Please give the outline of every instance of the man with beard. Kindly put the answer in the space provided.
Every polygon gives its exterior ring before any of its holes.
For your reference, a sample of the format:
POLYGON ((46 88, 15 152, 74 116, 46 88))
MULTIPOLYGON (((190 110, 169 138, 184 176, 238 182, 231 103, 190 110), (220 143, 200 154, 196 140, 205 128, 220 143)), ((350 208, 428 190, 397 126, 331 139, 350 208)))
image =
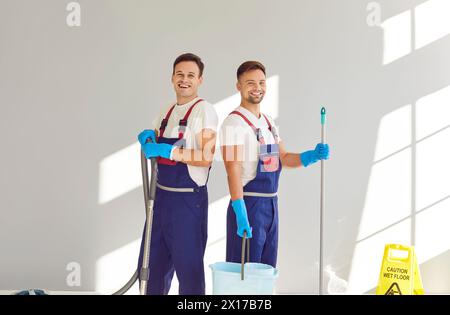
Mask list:
POLYGON ((278 242, 278 203, 277 192, 279 178, 282 166, 287 167, 305 167, 322 159, 329 159, 329 149, 327 144, 317 144, 314 150, 297 153, 286 152, 273 119, 260 111, 260 104, 264 97, 266 90, 266 82, 265 67, 258 61, 247 61, 240 65, 237 71, 237 89, 241 95, 241 104, 225 120, 220 131, 220 139, 223 158, 228 177, 228 182, 231 199, 228 207, 227 218, 227 231, 226 260, 230 262, 241 262, 241 255, 242 239, 245 231, 247 238, 252 238, 249 261, 267 264, 276 267, 278 242))

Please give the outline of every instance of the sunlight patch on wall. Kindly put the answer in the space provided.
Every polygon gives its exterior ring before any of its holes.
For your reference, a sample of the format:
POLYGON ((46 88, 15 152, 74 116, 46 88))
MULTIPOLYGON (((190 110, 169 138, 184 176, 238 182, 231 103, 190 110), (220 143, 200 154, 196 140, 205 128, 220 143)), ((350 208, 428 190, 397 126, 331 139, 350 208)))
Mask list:
POLYGON ((113 200, 125 194, 142 185, 142 179, 140 163, 140 144, 137 142, 108 156, 101 161, 99 167, 99 191, 98 204, 104 204, 113 200))
POLYGON ((410 145, 411 145, 411 105, 406 105, 386 115, 381 119, 378 131, 374 162, 377 161, 385 157, 410 145))
POLYGON ((376 164, 372 167, 362 216, 358 234, 358 241, 371 235, 396 222, 407 217, 411 214, 411 149, 406 149, 376 164))
POLYGON ((423 263, 449 250, 450 248, 450 230, 449 226, 450 218, 450 197, 417 214, 416 221, 416 250, 419 263, 423 263))
POLYGON ((383 65, 389 64, 411 53, 411 11, 408 10, 390 18, 384 21, 381 25, 383 32, 383 65))
MULTIPOLYGON (((128 281, 135 271, 137 267, 137 263, 139 255, 139 251, 141 239, 137 239, 119 248, 104 255, 97 260, 96 265, 96 280, 95 291, 104 294, 111 294, 119 289, 128 281)), ((129 290, 128 294, 139 294, 139 289, 137 284, 131 289, 129 290)))
POLYGON ((207 295, 212 293, 212 272, 208 265, 221 261, 225 261, 226 233, 226 217, 228 205, 231 197, 228 195, 214 202, 209 205, 208 218, 208 240, 204 260, 205 273, 206 291, 207 295))
POLYGON ((393 243, 406 245, 410 245, 411 222, 410 218, 403 221, 363 241, 357 243, 354 251, 350 273, 349 277, 347 293, 350 294, 363 294, 373 289, 377 286, 384 252, 384 248, 386 244, 393 243))
POLYGON ((416 197, 417 210, 422 209, 450 195, 450 129, 446 129, 422 141, 417 144, 417 157, 416 172, 417 176, 416 197))
POLYGON ((416 131, 417 139, 420 140, 427 136, 444 128, 450 128, 450 85, 444 88, 421 98, 417 101, 416 112, 416 131))
POLYGON ((430 0, 418 5, 415 9, 416 28, 415 32, 416 36, 415 42, 416 42, 415 49, 419 49, 428 45, 435 41, 440 39, 450 34, 450 1, 446 0, 430 0))

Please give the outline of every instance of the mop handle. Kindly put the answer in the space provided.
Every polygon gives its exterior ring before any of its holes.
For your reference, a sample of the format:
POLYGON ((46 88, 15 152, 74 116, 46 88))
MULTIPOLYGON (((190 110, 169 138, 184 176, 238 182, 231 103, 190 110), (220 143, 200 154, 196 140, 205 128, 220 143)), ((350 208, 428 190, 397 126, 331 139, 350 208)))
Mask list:
POLYGON ((241 280, 244 280, 244 273, 245 255, 245 247, 247 250, 247 262, 249 261, 250 255, 250 247, 249 240, 250 239, 246 238, 247 233, 245 230, 243 236, 242 241, 241 260, 241 280), (247 243, 247 247, 246 245, 247 243))
MULTIPOLYGON (((319 276, 319 294, 322 295, 323 293, 323 219, 324 197, 324 174, 325 176, 324 160, 321 160, 321 171, 320 194, 320 241, 319 276)), ((325 131, 326 115, 326 111, 323 106, 321 109, 321 143, 324 144, 325 142, 325 131)))

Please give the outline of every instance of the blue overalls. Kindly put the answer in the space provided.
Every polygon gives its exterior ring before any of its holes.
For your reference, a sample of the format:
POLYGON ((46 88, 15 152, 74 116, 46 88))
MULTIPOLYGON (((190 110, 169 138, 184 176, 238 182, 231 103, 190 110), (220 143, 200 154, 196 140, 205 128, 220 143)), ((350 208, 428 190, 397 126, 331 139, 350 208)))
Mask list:
MULTIPOLYGON (((186 164, 158 157, 157 189, 155 197, 149 261, 149 277, 147 294, 157 295, 168 294, 175 270, 179 281, 179 295, 205 295, 205 284, 203 259, 207 240, 207 227, 208 197, 206 184, 199 187, 191 178, 186 164)), ((175 105, 170 109, 161 125, 158 139, 158 143, 166 143, 178 146, 183 143, 184 132, 187 125, 187 120, 194 106, 202 100, 201 98, 191 106, 185 116, 179 123, 179 138, 163 138, 165 128, 175 105)), ((143 236, 139 256, 138 267, 140 271, 142 263, 144 240, 143 236)))
MULTIPOLYGON (((249 261, 267 264, 276 268, 278 240, 278 201, 277 194, 279 177, 282 168, 279 156, 278 136, 275 128, 272 127, 267 117, 263 114, 269 129, 274 137, 276 143, 266 145, 264 139, 260 131, 240 112, 235 111, 230 114, 236 114, 242 117, 255 132, 259 145, 259 156, 256 177, 243 187, 244 195, 244 200, 246 205, 249 223, 252 228, 252 237, 250 240, 250 256, 249 261)), ((241 262, 242 238, 237 235, 236 217, 230 202, 227 213, 227 231, 226 260, 229 262, 241 262)))

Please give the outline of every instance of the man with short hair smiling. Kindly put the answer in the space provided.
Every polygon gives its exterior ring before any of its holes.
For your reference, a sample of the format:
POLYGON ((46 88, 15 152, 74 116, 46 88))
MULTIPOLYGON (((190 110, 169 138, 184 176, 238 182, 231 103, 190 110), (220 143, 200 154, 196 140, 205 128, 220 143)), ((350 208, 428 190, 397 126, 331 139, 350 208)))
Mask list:
POLYGON ((240 65, 237 71, 237 82, 236 86, 241 95, 241 104, 224 121, 220 131, 220 139, 223 158, 228 177, 228 182, 231 199, 228 207, 227 218, 227 229, 226 260, 230 262, 241 262, 241 256, 242 238, 245 232, 247 237, 252 239, 250 249, 249 261, 267 264, 276 267, 278 242, 278 200, 277 195, 278 183, 282 165, 286 167, 305 167, 322 159, 328 159, 329 153, 328 145, 319 143, 314 150, 306 151, 300 154, 286 152, 273 119, 260 111, 260 104, 264 97, 266 90, 266 76, 265 67, 258 61, 247 61, 240 65))
MULTIPOLYGON (((208 195, 206 186, 215 148, 216 133, 218 118, 213 106, 198 96, 198 89, 203 80, 203 63, 199 57, 190 53, 178 56, 173 65, 172 83, 176 94, 177 102, 164 109, 158 118, 153 122, 154 130, 145 130, 139 134, 138 139, 147 158, 158 158, 157 186, 154 204, 154 211, 150 249, 149 276, 147 294, 168 294, 175 270, 179 281, 179 293, 183 295, 205 295, 204 267, 203 260, 207 239, 208 195)), ((143 245, 142 239, 138 270, 142 264, 143 245)))

